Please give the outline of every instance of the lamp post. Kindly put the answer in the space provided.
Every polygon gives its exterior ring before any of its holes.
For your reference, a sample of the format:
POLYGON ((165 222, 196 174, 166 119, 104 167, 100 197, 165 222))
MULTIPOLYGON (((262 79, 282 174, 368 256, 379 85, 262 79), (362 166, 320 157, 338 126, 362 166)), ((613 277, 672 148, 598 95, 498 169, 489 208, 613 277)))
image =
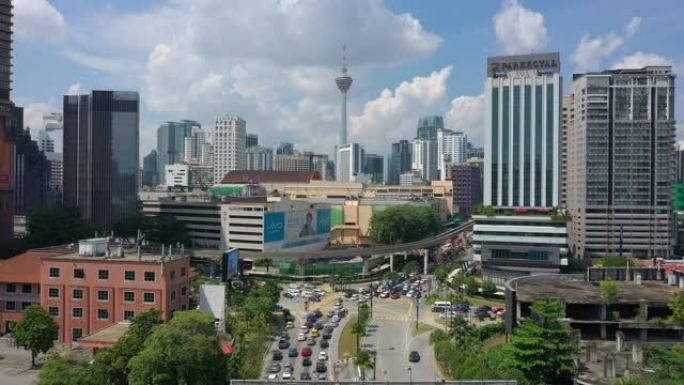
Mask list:
POLYGON ((357 354, 358 354, 360 346, 360 336, 361 332, 360 315, 360 304, 361 303, 357 302, 357 316, 356 345, 356 350, 357 354))
POLYGON ((389 385, 389 382, 387 370, 383 370, 383 372, 385 379, 385 384, 388 385, 389 385))
POLYGON ((410 385, 414 384, 413 383, 412 380, 412 369, 413 368, 409 367, 407 369, 409 373, 409 379, 410 385))

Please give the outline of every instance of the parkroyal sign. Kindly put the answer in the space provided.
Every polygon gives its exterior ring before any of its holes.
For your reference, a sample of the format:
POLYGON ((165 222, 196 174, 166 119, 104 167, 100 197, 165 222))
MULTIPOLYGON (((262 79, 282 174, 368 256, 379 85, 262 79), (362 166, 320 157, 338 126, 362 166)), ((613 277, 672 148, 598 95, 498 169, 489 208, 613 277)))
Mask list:
POLYGON ((540 74, 560 73, 560 54, 556 52, 552 53, 495 57, 489 57, 487 62, 488 74, 489 77, 499 77, 504 76, 511 71, 536 71, 540 74))

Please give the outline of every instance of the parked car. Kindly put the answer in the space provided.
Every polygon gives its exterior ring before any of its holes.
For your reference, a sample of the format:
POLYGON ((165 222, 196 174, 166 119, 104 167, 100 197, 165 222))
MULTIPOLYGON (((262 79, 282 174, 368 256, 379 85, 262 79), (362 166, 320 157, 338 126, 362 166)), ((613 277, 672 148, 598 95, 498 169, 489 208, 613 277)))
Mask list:
POLYGON ((269 372, 272 373, 276 373, 280 372, 281 368, 281 366, 279 363, 275 362, 274 363, 273 362, 269 368, 269 372))
POLYGON ((267 378, 268 378, 269 381, 273 381, 278 380, 278 374, 276 373, 271 373, 273 374, 269 374, 267 378))
POLYGON ((307 356, 306 356, 303 358, 302 365, 305 367, 311 366, 312 364, 311 358, 307 356))
POLYGON ((278 344, 278 348, 281 349, 286 349, 290 347, 290 342, 286 340, 282 339, 281 339, 278 344))
POLYGON ((296 347, 290 347, 290 349, 288 351, 288 356, 291 357, 296 357, 300 354, 299 353, 296 347))
POLYGON ((312 329, 310 333, 311 335, 311 337, 318 337, 319 335, 318 330, 314 328, 315 329, 312 329))
POLYGON ((316 372, 319 373, 323 373, 327 372, 327 367, 325 363, 320 361, 316 363, 316 372))
POLYGON ((396 292, 395 292, 391 294, 391 299, 395 300, 400 298, 400 295, 396 292))
POLYGON ((308 357, 312 355, 312 349, 309 347, 304 347, 301 353, 303 357, 308 357))
POLYGON ((318 361, 327 361, 328 357, 328 356, 325 351, 321 351, 319 352, 318 361))
POLYGON ((290 321, 289 320, 286 324, 286 328, 289 329, 295 328, 294 327, 294 322, 290 321))
POLYGON ((306 335, 303 333, 299 333, 297 337, 297 341, 305 341, 306 339, 306 335))
POLYGON ((289 371, 285 371, 284 373, 283 371, 282 378, 284 380, 291 380, 292 378, 292 373, 289 371))
MULTIPOLYGON (((323 339, 324 340, 321 340, 319 345, 320 345, 321 348, 327 348, 329 347, 329 343, 327 339, 323 339)), ((324 337, 325 338, 325 334, 324 337)))
POLYGON ((412 362, 419 362, 420 360, 420 354, 416 351, 411 351, 409 355, 409 361, 412 362))
POLYGON ((295 296, 292 294, 288 292, 284 292, 283 295, 284 298, 293 299, 295 296))
POLYGON ((386 291, 382 292, 379 296, 381 298, 388 298, 390 295, 390 293, 386 291))
POLYGON ((315 344, 316 343, 314 338, 309 337, 306 341, 306 344, 310 346, 314 346, 315 344))
POLYGON ((278 350, 273 350, 272 353, 273 356, 272 357, 274 361, 278 361, 282 360, 283 356, 282 352, 278 350))
POLYGON ((330 333, 324 333, 322 337, 324 340, 328 340, 332 338, 332 334, 330 333))
POLYGON ((493 307, 491 310, 492 313, 497 314, 505 312, 505 308, 501 307, 493 307))
POLYGON ((303 381, 310 381, 312 379, 310 373, 305 371, 300 373, 300 380, 303 381))
POLYGON ((323 381, 325 381, 327 378, 327 374, 324 372, 318 373, 318 377, 317 375, 318 380, 323 381))

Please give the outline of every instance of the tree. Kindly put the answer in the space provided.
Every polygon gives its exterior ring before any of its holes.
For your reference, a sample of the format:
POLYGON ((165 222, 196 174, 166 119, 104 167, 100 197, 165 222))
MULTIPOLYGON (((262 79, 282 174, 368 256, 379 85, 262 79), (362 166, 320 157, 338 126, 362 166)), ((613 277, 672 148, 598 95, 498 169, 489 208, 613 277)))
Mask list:
POLYGON ((481 285, 481 291, 483 296, 488 297, 492 296, 496 294, 497 288, 495 283, 490 280, 484 280, 481 285))
POLYGON ((684 291, 681 290, 673 294, 668 303, 668 306, 672 313, 670 317, 671 322, 675 324, 680 326, 684 326, 684 291))
POLYGON ((32 305, 25 309, 22 319, 13 327, 12 335, 17 345, 31 352, 31 359, 32 367, 35 367, 35 358, 38 353, 45 353, 53 347, 54 342, 58 337, 58 326, 46 310, 39 305, 32 305))
POLYGON ((87 385, 106 384, 97 380, 93 377, 88 363, 85 359, 78 357, 74 354, 63 357, 56 353, 50 353, 47 357, 41 371, 38 374, 37 385, 87 385))
POLYGON ((365 381, 365 370, 373 369, 374 363, 372 359, 369 351, 365 350, 359 350, 353 359, 355 365, 359 367, 361 371, 361 379, 365 381))
POLYGON ((97 230, 101 230, 99 227, 88 222, 82 218, 80 211, 77 207, 66 206, 60 204, 32 212, 27 219, 27 230, 32 247, 39 247, 66 244, 78 241, 80 239, 92 237, 97 230))
POLYGON ((268 274, 270 267, 274 266, 272 259, 266 258, 261 258, 263 259, 258 259, 253 263, 255 267, 256 266, 261 267, 265 267, 268 274))
POLYGON ((619 289, 615 281, 609 279, 600 281, 600 294, 605 303, 609 304, 617 302, 619 295, 619 289))
POLYGON ((418 263, 415 261, 408 261, 403 267, 402 271, 407 274, 414 273, 418 270, 418 263))
POLYGON ((609 267, 624 267, 628 265, 628 263, 631 267, 634 263, 629 260, 631 259, 621 256, 612 255, 608 255, 598 259, 594 264, 598 266, 609 267))
POLYGON ((403 204, 390 207, 374 214, 371 218, 369 235, 372 240, 379 243, 391 244, 416 241, 436 232, 439 228, 439 220, 433 208, 428 206, 421 206, 409 204, 403 204))
POLYGON ((562 307, 559 300, 551 299, 542 299, 533 303, 531 307, 531 317, 522 321, 520 325, 516 328, 512 337, 510 347, 513 367, 521 372, 534 384, 561 384, 568 383, 575 370, 573 358, 575 351, 572 343, 573 337, 572 331, 559 322, 562 315, 562 307))
POLYGON ((176 312, 173 319, 169 322, 155 327, 152 333, 145 342, 143 350, 129 361, 130 372, 128 378, 130 385, 165 384, 224 384, 227 365, 220 349, 218 337, 213 326, 213 316, 209 313, 193 310, 192 311, 176 312))
POLYGON ((467 277, 464 282, 465 286, 465 293, 468 295, 475 295, 479 294, 479 290, 480 286, 479 282, 473 277, 467 277))

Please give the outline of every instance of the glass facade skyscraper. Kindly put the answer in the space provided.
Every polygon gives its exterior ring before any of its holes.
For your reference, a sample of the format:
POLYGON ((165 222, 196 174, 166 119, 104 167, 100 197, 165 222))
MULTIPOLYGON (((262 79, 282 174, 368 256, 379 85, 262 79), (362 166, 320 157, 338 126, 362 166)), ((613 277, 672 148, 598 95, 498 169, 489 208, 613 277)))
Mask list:
POLYGON ((485 91, 486 101, 485 130, 485 165, 484 204, 504 208, 524 207, 531 208, 549 208, 559 205, 559 136, 561 97, 560 56, 558 52, 541 54, 495 57, 488 58, 488 74, 485 91))
POLYGON ((137 213, 137 181, 139 169, 139 96, 137 92, 117 91, 93 91, 86 95, 66 95, 63 100, 64 134, 64 203, 79 207, 85 217, 107 228, 124 218, 137 213))
POLYGON ((166 122, 160 125, 157 131, 157 174, 160 179, 158 183, 162 184, 166 181, 164 179, 165 171, 165 166, 183 162, 185 158, 185 138, 192 138, 194 127, 196 131, 201 128, 200 124, 194 121, 184 120, 179 122, 166 122))
POLYGON ((400 141, 392 144, 389 162, 388 179, 388 183, 391 185, 400 185, 400 175, 411 170, 412 152, 411 153, 412 144, 406 140, 400 140, 400 141))
POLYGON ((438 115, 433 115, 420 118, 418 122, 416 139, 422 139, 437 140, 437 129, 443 129, 444 127, 443 117, 438 115))
POLYGON ((13 104, 10 99, 11 83, 12 33, 12 0, 0 0, 0 241, 12 239, 13 235, 14 195, 14 147, 11 124, 13 104))

